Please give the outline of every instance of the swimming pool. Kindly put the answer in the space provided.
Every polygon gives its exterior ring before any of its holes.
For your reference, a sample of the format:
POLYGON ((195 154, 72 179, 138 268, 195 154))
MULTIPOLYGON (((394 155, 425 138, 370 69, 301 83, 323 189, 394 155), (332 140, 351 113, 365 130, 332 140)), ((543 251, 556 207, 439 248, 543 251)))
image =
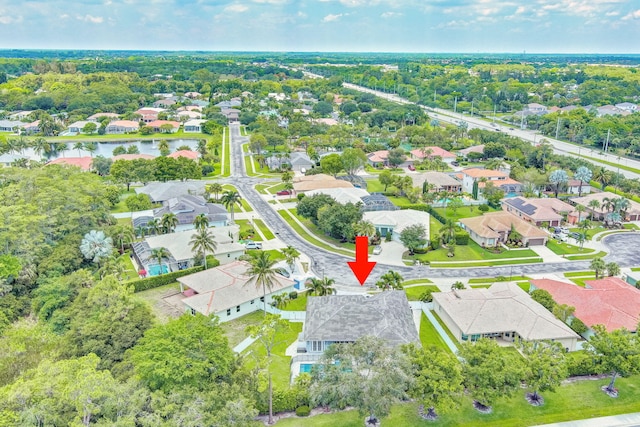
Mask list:
MULTIPOLYGON (((149 266, 148 271, 149 276, 155 276, 160 274, 160 265, 153 265, 149 266)), ((168 272, 168 268, 166 265, 162 265, 162 274, 166 274, 168 272)))
POLYGON ((310 373, 312 368, 314 364, 301 363, 300 366, 300 373, 310 373))

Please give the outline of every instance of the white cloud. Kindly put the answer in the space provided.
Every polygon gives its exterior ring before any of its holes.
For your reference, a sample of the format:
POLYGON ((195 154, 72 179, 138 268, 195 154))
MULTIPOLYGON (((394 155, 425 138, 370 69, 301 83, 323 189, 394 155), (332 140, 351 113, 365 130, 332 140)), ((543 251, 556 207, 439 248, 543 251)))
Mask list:
POLYGON ((255 3, 264 4, 279 5, 288 3, 288 0, 251 0, 255 3))
POLYGON ((403 15, 403 13, 395 12, 385 12, 380 15, 381 17, 386 19, 387 18, 399 17, 403 15))
POLYGON ((632 12, 631 12, 623 17, 622 20, 639 19, 640 19, 640 9, 639 9, 632 12))
POLYGON ((224 8, 225 13, 226 12, 234 12, 239 13, 246 12, 249 8, 248 6, 240 4, 233 4, 224 8))
POLYGON ((93 16, 88 14, 84 16, 77 16, 77 19, 85 22, 89 22, 93 23, 98 24, 102 23, 104 21, 103 17, 97 16, 93 16))
POLYGON ((327 14, 322 20, 322 22, 331 22, 339 20, 345 14, 327 14))
POLYGON ((22 16, 12 17, 13 16, 0 15, 0 24, 8 25, 9 24, 18 23, 22 22, 23 18, 22 16))

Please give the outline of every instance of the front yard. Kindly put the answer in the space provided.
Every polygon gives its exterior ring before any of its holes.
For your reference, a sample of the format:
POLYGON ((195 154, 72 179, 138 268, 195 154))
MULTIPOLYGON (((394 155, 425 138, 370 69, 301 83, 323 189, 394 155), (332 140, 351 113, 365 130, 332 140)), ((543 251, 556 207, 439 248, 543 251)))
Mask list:
POLYGON ((470 239, 468 245, 459 245, 455 247, 455 256, 448 258, 448 249, 442 248, 430 251, 425 254, 416 254, 412 256, 406 254, 402 259, 411 260, 418 260, 421 262, 438 262, 451 263, 457 261, 475 261, 507 260, 515 258, 539 258, 538 254, 534 251, 530 249, 506 250, 499 253, 495 253, 481 247, 470 239))

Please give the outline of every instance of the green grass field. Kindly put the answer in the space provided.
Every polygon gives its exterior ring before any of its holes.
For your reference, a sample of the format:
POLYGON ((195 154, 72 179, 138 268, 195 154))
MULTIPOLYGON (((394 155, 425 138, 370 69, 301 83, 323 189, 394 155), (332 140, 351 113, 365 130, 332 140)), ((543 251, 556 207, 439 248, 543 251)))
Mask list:
POLYGON ((440 248, 429 252, 425 254, 418 254, 409 259, 416 259, 422 262, 427 262, 438 261, 442 262, 463 261, 469 261, 476 260, 480 261, 501 260, 515 258, 529 258, 538 257, 537 253, 530 249, 515 250, 498 253, 494 253, 486 249, 481 247, 473 241, 469 240, 469 245, 456 245, 455 252, 455 257, 447 257, 448 250, 444 248, 440 248))
POLYGON ((353 256, 356 254, 353 252, 344 250, 340 250, 333 248, 306 231, 293 219, 293 215, 287 210, 279 210, 278 212, 283 219, 295 230, 297 234, 312 244, 322 248, 331 252, 339 253, 345 255, 349 256, 353 256))
POLYGON ((224 160, 223 171, 222 176, 227 177, 231 175, 231 158, 230 135, 230 129, 225 127, 225 131, 223 139, 224 149, 224 160))
POLYGON ((271 231, 261 219, 254 219, 253 221, 256 227, 261 231, 264 236, 266 240, 271 240, 275 238, 274 234, 271 231))
POLYGON ((419 301, 421 296, 425 291, 430 290, 434 292, 438 292, 439 290, 437 286, 433 285, 425 285, 421 286, 415 286, 404 288, 408 300, 413 301, 419 301))
MULTIPOLYGON (((505 260, 498 260, 487 262, 472 262, 465 266, 467 267, 487 267, 494 266, 515 265, 526 264, 539 263, 543 262, 543 258, 526 258, 528 259, 505 260)), ((433 268, 461 268, 465 264, 455 263, 447 263, 442 262, 430 265, 433 268)))
MULTIPOLYGON (((495 277, 487 277, 483 278, 472 278, 468 280, 468 283, 471 284, 494 283, 502 280, 496 280, 499 278, 495 277)), ((530 278, 526 276, 522 276, 518 275, 516 276, 506 277, 502 276, 504 279, 514 281, 519 281, 530 280, 530 278)))
POLYGON ((433 325, 429 320, 424 313, 421 313, 420 329, 419 333, 421 344, 422 342, 423 347, 435 347, 443 351, 447 352, 451 351, 433 325))
POLYGON ((433 283, 430 279, 424 278, 420 279, 413 279, 405 281, 401 284, 404 286, 418 284, 429 284, 433 283))
POLYGON ((264 317, 264 312, 260 310, 254 312, 230 321, 221 323, 220 324, 228 339, 230 347, 234 347, 244 340, 248 335, 245 331, 246 327, 250 325, 255 325, 261 322, 264 317))
POLYGON ((240 236, 244 236, 244 240, 261 241, 263 240, 261 236, 255 231, 254 227, 252 227, 249 220, 243 219, 235 219, 235 223, 240 226, 240 236), (250 233, 252 229, 254 232, 250 233), (249 233, 249 235, 246 234, 249 233))
POLYGON ((561 242, 554 239, 549 239, 546 246, 552 251, 556 254, 561 255, 578 254, 582 254, 586 255, 595 252, 595 250, 590 248, 582 248, 582 249, 578 246, 572 245, 565 242, 561 242))
POLYGON ((307 302, 308 296, 308 292, 299 292, 297 298, 290 301, 285 307, 281 309, 284 311, 306 311, 307 302))

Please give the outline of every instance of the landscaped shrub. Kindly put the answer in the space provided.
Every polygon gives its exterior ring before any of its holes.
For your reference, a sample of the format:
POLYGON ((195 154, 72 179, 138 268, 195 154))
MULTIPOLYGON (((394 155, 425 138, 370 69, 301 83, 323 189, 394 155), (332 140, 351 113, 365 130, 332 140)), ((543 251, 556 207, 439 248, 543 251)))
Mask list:
POLYGON ((435 239, 431 240, 431 246, 433 250, 437 250, 440 246, 440 240, 438 239, 435 239))
POLYGON ((311 411, 309 407, 307 406, 301 406, 297 408, 296 409, 296 415, 300 417, 305 417, 309 416, 311 411))
POLYGON ((289 293, 289 297, 291 300, 296 299, 297 299, 298 295, 298 292, 297 291, 293 291, 289 293))
POLYGON ((569 376, 595 375, 601 373, 597 361, 588 353, 582 351, 569 353, 565 357, 569 376))
POLYGON ((455 232, 455 239, 456 245, 468 245, 469 239, 469 234, 465 231, 455 232))
POLYGON ((571 322, 570 326, 574 331, 580 335, 584 334, 588 331, 588 327, 579 319, 574 317, 571 322))
POLYGON ((478 210, 479 210, 484 213, 490 210, 489 206, 486 204, 482 204, 478 206, 478 210))
POLYGON ((132 281, 125 284, 134 287, 134 292, 137 292, 162 286, 175 282, 177 278, 198 272, 205 268, 202 266, 198 266, 187 269, 178 271, 160 275, 132 281))
MULTIPOLYGON (((296 411, 299 408, 303 406, 309 407, 310 399, 308 389, 293 386, 293 387, 285 389, 273 388, 273 413, 296 411)), ((257 403, 257 407, 260 413, 264 414, 268 412, 268 402, 267 393, 262 393, 257 403)))

